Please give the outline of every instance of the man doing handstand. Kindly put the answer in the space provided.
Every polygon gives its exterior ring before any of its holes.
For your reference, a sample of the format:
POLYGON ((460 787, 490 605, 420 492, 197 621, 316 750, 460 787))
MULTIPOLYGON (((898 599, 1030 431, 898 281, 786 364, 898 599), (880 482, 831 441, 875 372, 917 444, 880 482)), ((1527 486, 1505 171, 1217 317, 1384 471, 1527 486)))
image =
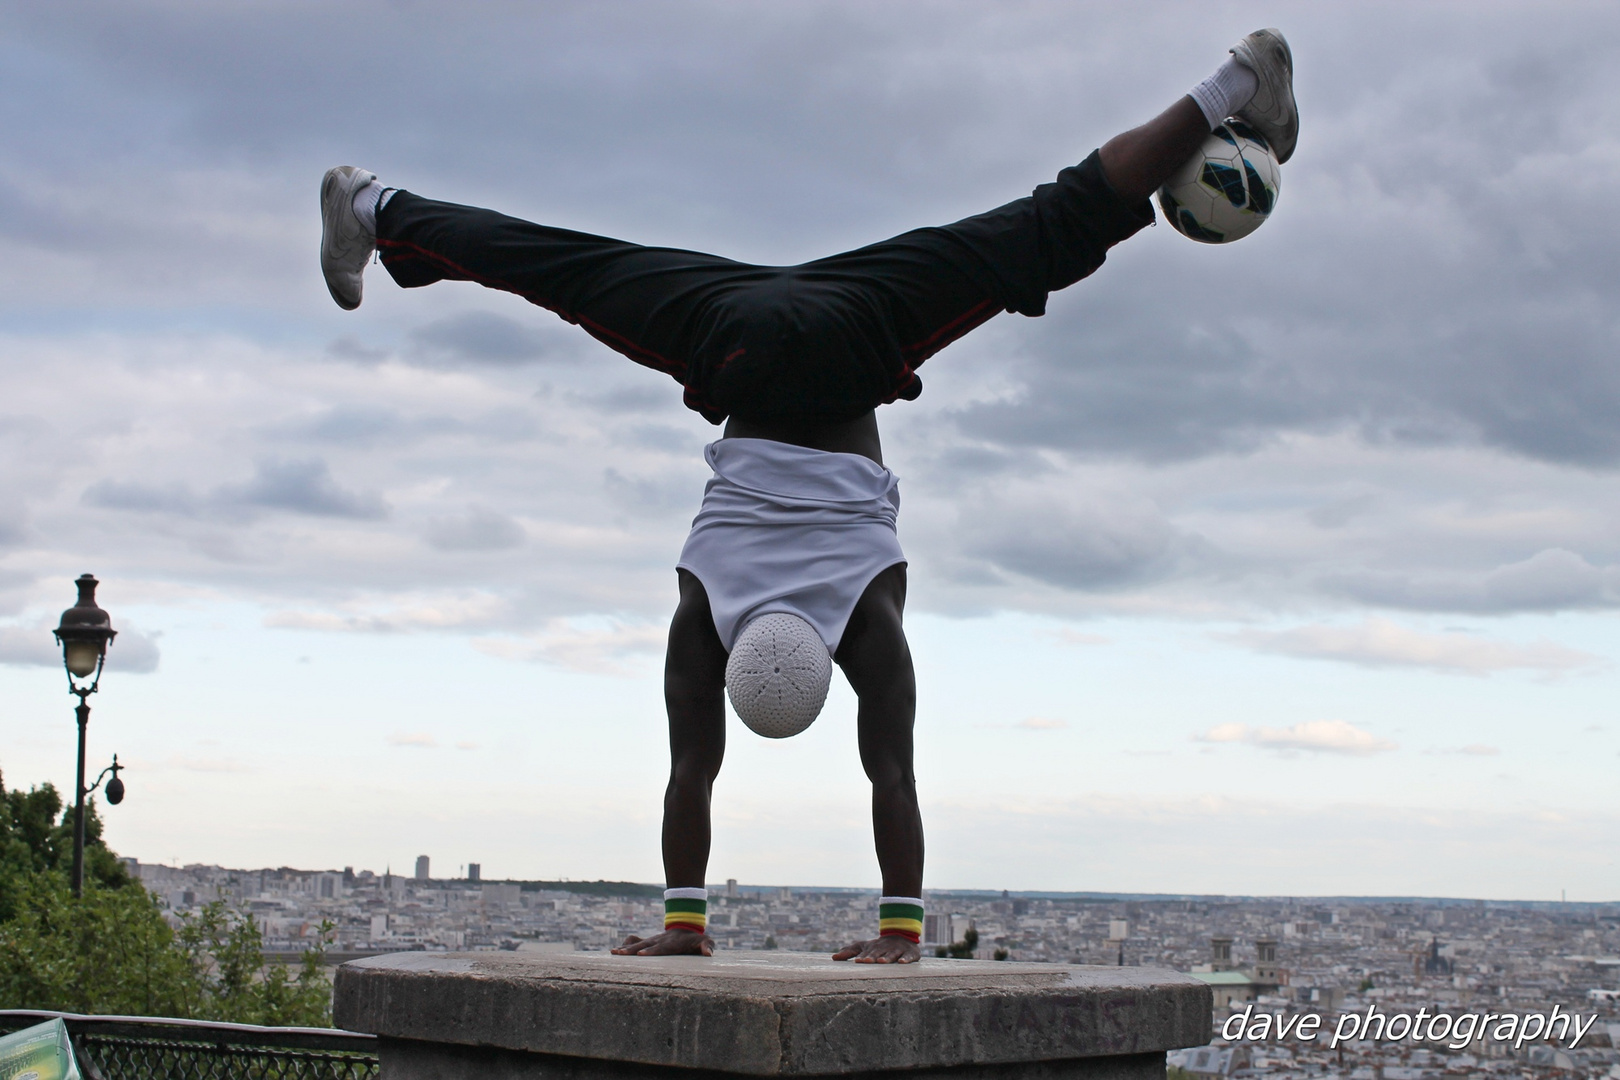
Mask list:
POLYGON ((1147 198, 1191 156, 1218 122, 1236 114, 1267 138, 1281 162, 1291 157, 1297 136, 1290 51, 1279 31, 1263 29, 1240 40, 1228 62, 1152 121, 1119 135, 1028 197, 945 227, 919 229, 858 250, 791 267, 755 266, 691 251, 647 247, 521 221, 491 211, 433 201, 380 184, 372 174, 343 165, 323 179, 323 270, 333 298, 347 310, 361 302, 361 275, 374 249, 397 284, 410 289, 453 278, 512 292, 578 325, 613 350, 680 381, 686 404, 725 431, 706 453, 715 473, 677 572, 680 598, 670 628, 664 678, 672 762, 661 835, 667 887, 665 930, 625 941, 619 955, 711 954, 704 886, 710 843, 710 794, 725 752, 725 664, 738 633, 755 617, 782 611, 810 621, 857 695, 859 756, 873 786, 872 817, 882 884, 879 935, 844 947, 833 959, 908 964, 920 956, 924 843, 913 772, 914 674, 902 624, 907 568, 894 536, 898 497, 893 476, 883 465, 875 408, 921 393, 917 369, 927 358, 1003 310, 1041 316, 1049 294, 1093 273, 1114 245, 1155 220, 1147 198))

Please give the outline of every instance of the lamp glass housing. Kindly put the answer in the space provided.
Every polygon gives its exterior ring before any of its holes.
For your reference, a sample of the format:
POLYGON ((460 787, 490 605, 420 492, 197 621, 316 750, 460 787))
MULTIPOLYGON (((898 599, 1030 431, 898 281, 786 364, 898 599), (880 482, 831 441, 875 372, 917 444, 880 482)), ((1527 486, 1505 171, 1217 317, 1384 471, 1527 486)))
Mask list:
POLYGON ((86 678, 95 673, 98 664, 103 654, 104 644, 98 640, 69 640, 64 643, 64 660, 67 668, 75 677, 86 678))

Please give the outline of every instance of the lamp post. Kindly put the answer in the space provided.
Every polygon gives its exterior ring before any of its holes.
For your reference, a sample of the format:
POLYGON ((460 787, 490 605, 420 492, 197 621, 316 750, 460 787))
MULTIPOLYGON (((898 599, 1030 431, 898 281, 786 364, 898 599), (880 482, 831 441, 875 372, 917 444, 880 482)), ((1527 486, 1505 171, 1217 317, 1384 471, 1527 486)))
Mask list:
MULTIPOLYGON (((71 890, 75 898, 82 895, 85 828, 84 801, 89 792, 85 787, 86 732, 90 711, 85 698, 97 691, 108 645, 116 635, 110 624, 110 615, 95 603, 95 590, 99 582, 88 572, 77 579, 78 602, 64 612, 54 634, 62 649, 71 693, 80 699, 76 709, 78 732, 74 843, 71 890), (77 680, 91 679, 88 685, 81 685, 77 680)), ((108 786, 108 799, 115 804, 123 799, 123 785, 117 774, 121 768, 114 757, 114 763, 97 778, 96 787, 110 770, 114 776, 108 786)))

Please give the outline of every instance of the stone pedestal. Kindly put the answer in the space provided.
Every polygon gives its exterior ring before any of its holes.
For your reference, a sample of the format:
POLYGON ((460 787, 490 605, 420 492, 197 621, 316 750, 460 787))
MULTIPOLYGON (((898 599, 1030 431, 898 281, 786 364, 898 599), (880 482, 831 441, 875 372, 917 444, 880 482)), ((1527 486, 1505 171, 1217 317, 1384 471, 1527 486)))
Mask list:
POLYGON ((606 954, 392 954, 345 963, 335 976, 335 1022, 345 1029, 378 1035, 383 1080, 579 1080, 692 1077, 695 1069, 706 1075, 884 1077, 1019 1080, 1146 1080, 1163 1077, 1165 1050, 1205 1044, 1211 1036, 1211 991, 1202 982, 1168 970, 929 959, 906 967, 837 963, 818 955, 744 951, 712 957, 619 958, 606 954))

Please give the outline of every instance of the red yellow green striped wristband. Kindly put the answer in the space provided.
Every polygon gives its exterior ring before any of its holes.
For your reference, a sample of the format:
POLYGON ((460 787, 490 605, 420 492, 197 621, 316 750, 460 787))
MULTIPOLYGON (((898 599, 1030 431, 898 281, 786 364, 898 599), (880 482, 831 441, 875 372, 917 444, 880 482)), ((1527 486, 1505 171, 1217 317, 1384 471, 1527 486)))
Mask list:
POLYGON ((706 932, 707 916, 707 890, 703 888, 674 888, 664 890, 664 930, 683 929, 702 934, 706 932))
POLYGON ((900 936, 914 943, 920 943, 923 927, 924 905, 920 898, 886 896, 879 896, 879 909, 880 936, 900 936))

